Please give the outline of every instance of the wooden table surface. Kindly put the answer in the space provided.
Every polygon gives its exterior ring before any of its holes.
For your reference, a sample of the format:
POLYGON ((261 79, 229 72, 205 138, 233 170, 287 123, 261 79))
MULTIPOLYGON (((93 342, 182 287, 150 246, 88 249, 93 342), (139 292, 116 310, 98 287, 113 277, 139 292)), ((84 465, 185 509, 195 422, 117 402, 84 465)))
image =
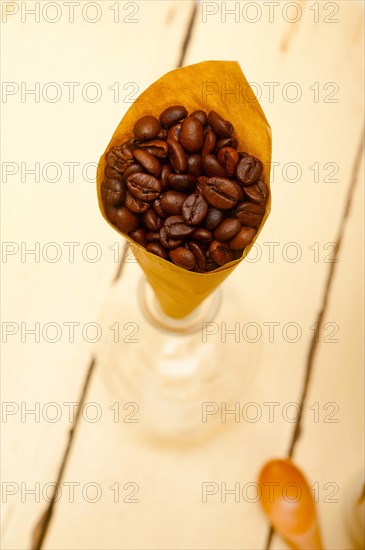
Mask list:
MULTIPOLYGON (((363 252, 364 248, 363 119, 364 6, 362 1, 235 2, 151 1, 123 2, 68 2, 36 3, 28 1, 2 2, 2 146, 2 359, 2 548, 7 549, 187 549, 280 549, 288 547, 271 531, 258 503, 242 496, 237 503, 229 494, 224 504, 219 494, 202 503, 203 482, 243 486, 255 482, 261 465, 270 458, 292 456, 315 488, 326 549, 351 549, 344 519, 345 488, 363 464, 363 252), (132 100, 159 76, 176 67, 210 59, 237 60, 256 93, 273 130, 272 212, 258 240, 261 258, 243 263, 224 284, 225 297, 249 290, 261 323, 278 323, 273 340, 263 331, 259 364, 240 401, 255 404, 263 412, 259 421, 234 423, 209 440, 193 446, 159 444, 140 437, 133 424, 112 421, 109 408, 115 401, 102 382, 92 324, 104 327, 106 306, 115 295, 123 296, 125 307, 134 307, 140 269, 134 261, 121 261, 124 245, 99 214, 95 193, 95 164, 132 100), (124 495, 138 486, 138 503, 114 502, 111 487, 116 483, 124 495), (104 413, 98 422, 86 421, 82 406, 94 402, 104 413), (286 324, 299 327, 301 333, 295 343, 286 324), (52 488, 56 482, 62 491, 57 502, 52 502, 52 488), (95 485, 101 488, 102 497, 93 503, 95 485), (268 403, 276 403, 274 417, 270 419, 268 403), (70 485, 75 487, 74 499, 70 498, 70 485)), ((243 353, 243 342, 237 344, 236 353, 243 353)))

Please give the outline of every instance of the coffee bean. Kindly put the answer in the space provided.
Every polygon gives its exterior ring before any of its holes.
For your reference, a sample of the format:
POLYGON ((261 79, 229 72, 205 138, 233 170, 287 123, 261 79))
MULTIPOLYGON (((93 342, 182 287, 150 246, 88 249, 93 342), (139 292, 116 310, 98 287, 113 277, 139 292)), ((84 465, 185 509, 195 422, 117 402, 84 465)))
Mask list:
POLYGON ((192 154, 187 156, 187 174, 192 175, 196 178, 200 177, 202 173, 202 157, 198 154, 192 154))
POLYGON ((169 251, 169 256, 174 264, 180 267, 188 270, 192 270, 196 267, 196 263, 194 255, 191 251, 183 247, 179 247, 169 251))
POLYGON ((203 146, 202 155, 203 156, 213 153, 216 143, 217 139, 215 134, 211 128, 206 128, 204 134, 204 142, 203 146))
POLYGON ((168 131, 167 135, 167 139, 173 140, 178 142, 181 129, 181 123, 179 123, 177 124, 172 126, 168 131))
POLYGON ((225 177, 226 173, 224 169, 218 160, 215 156, 211 154, 203 155, 202 161, 204 173, 209 177, 219 176, 220 177, 225 177))
POLYGON ((246 154, 239 162, 236 169, 236 177, 238 181, 242 184, 246 186, 250 185, 258 181, 261 175, 263 167, 261 161, 250 155, 246 154))
POLYGON ((186 117, 187 117, 188 113, 184 106, 179 105, 177 106, 172 106, 167 108, 161 113, 159 118, 161 126, 168 128, 181 120, 186 117))
POLYGON ((161 199, 159 198, 157 199, 155 199, 152 204, 154 210, 158 215, 159 216, 164 219, 170 216, 169 215, 169 214, 164 211, 161 204, 161 199))
POLYGON ((192 153, 198 152, 202 148, 203 144, 204 136, 204 132, 203 127, 198 119, 193 117, 189 117, 184 119, 181 125, 181 129, 179 138, 179 142, 187 153, 192 153))
POLYGON ((124 206, 119 208, 115 214, 115 224, 123 233, 127 234, 132 231, 133 231, 138 227, 139 223, 139 218, 124 206))
POLYGON ((181 213, 181 209, 184 202, 187 197, 187 195, 183 193, 177 191, 169 190, 164 193, 161 197, 161 206, 165 212, 171 215, 178 215, 181 213))
POLYGON ((214 262, 210 259, 208 257, 206 265, 206 272, 210 272, 220 267, 219 266, 219 265, 214 262))
POLYGON ((222 266, 229 262, 233 260, 233 256, 232 252, 226 243, 224 243, 214 240, 209 247, 209 252, 211 260, 220 266, 222 266))
POLYGON ((206 125, 207 121, 207 114, 202 110, 195 110, 190 116, 194 118, 197 118, 203 127, 206 125))
POLYGON ((246 226, 257 228, 261 223, 263 217, 265 213, 265 207, 261 205, 254 204, 250 202, 243 202, 238 205, 235 210, 235 214, 242 224, 246 226))
POLYGON ((234 149, 237 150, 238 146, 238 142, 236 138, 232 136, 231 136, 227 138, 222 138, 218 140, 215 149, 216 156, 221 148, 229 147, 234 149))
POLYGON ((234 149, 229 147, 225 147, 220 149, 218 153, 217 158, 220 163, 225 171, 228 177, 231 178, 234 176, 237 166, 240 160, 238 152, 234 149))
POLYGON ((168 182, 171 187, 175 190, 184 192, 188 192, 192 190, 194 186, 196 179, 195 177, 187 174, 170 174, 168 177, 168 182))
POLYGON ((151 253, 156 255, 163 259, 167 260, 168 258, 168 254, 165 248, 158 242, 151 242, 146 246, 146 250, 151 253))
POLYGON ((182 244, 183 243, 183 239, 174 239, 170 237, 167 235, 165 227, 162 227, 159 233, 159 235, 160 241, 163 246, 168 249, 172 249, 176 248, 182 244))
POLYGON ((165 141, 155 139, 157 140, 152 140, 144 142, 140 144, 140 148, 147 151, 148 152, 152 155, 162 158, 166 157, 169 151, 169 149, 168 145, 165 141))
POLYGON ((187 165, 187 157, 181 145, 176 141, 167 139, 167 142, 169 146, 170 153, 169 155, 171 163, 176 172, 180 172, 181 173, 186 171, 187 165))
POLYGON ((225 138, 229 137, 233 133, 234 129, 232 124, 228 121, 224 120, 218 113, 214 111, 210 111, 208 114, 208 122, 211 127, 216 134, 221 137, 225 138))
POLYGON ((150 231, 146 233, 146 239, 150 242, 154 241, 158 241, 159 243, 159 231, 156 232, 150 231))
POLYGON ((203 190, 204 197, 210 205, 220 209, 226 210, 231 208, 239 201, 242 196, 242 192, 237 183, 225 178, 213 177, 209 178, 203 190))
POLYGON ((265 183, 260 179, 258 182, 252 185, 245 187, 245 194, 250 201, 257 204, 264 204, 268 196, 269 190, 265 183))
POLYGON ((112 206, 116 206, 122 203, 125 193, 125 188, 122 182, 118 180, 112 179, 105 179, 102 184, 101 188, 101 192, 103 201, 112 206))
POLYGON ((157 198, 161 192, 161 185, 160 181, 156 178, 149 174, 141 173, 136 173, 128 177, 127 183, 127 187, 131 194, 141 201, 148 202, 152 201, 157 198))
POLYGON ((196 194, 192 194, 187 197, 182 206, 181 212, 183 220, 189 225, 199 225, 204 219, 208 211, 208 204, 202 195, 196 194))
POLYGON ((149 202, 145 202, 132 195, 131 193, 127 192, 125 196, 125 199, 124 204, 131 212, 139 214, 142 213, 146 212, 149 208, 149 202))
POLYGON ((106 203, 104 203, 104 206, 105 214, 108 220, 113 224, 115 224, 115 222, 116 214, 118 210, 117 208, 106 203))
POLYGON ((236 218, 225 218, 221 223, 214 232, 214 236, 216 240, 221 241, 226 241, 234 237, 241 229, 241 225, 240 221, 236 218))
POLYGON ((155 211, 153 209, 149 209, 144 215, 143 217, 143 221, 144 223, 150 231, 159 231, 161 228, 163 224, 163 219, 157 215, 155 211))
POLYGON ((137 139, 141 141, 145 141, 152 140, 156 138, 160 130, 160 125, 158 120, 154 116, 148 115, 142 117, 135 123, 134 128, 134 134, 137 139))
POLYGON ((206 259, 205 250, 202 245, 193 241, 189 241, 188 246, 189 250, 193 253, 198 270, 198 271, 203 272, 206 270, 206 266, 207 262, 206 259))
POLYGON ((255 228, 243 226, 234 238, 229 241, 229 247, 233 250, 242 250, 251 243, 255 236, 257 232, 255 228))
POLYGON ((188 237, 193 233, 195 228, 186 224, 181 216, 171 216, 164 221, 164 227, 168 236, 174 239, 178 239, 188 237))
POLYGON ((119 172, 110 166, 106 164, 105 168, 104 175, 106 179, 115 179, 121 181, 123 181, 123 178, 125 173, 125 171, 123 175, 121 172, 119 172))
POLYGON ((194 241, 197 241, 202 244, 210 244, 210 243, 213 239, 213 237, 212 232, 207 229, 203 227, 198 227, 194 232, 191 237, 194 241))
POLYGON ((140 172, 144 172, 144 169, 141 164, 138 163, 134 163, 127 168, 123 174, 122 179, 125 184, 129 176, 135 173, 140 172))
POLYGON ((148 242, 146 238, 146 230, 142 228, 137 228, 136 230, 129 232, 129 236, 135 241, 142 246, 145 247, 147 246, 148 242))
POLYGON ((106 154, 105 158, 107 165, 119 172, 123 173, 133 162, 133 151, 127 148, 124 152, 119 145, 119 147, 116 146, 111 148, 109 152, 106 154))
POLYGON ((205 221, 205 226, 208 230, 212 231, 216 229, 220 224, 222 221, 224 216, 224 212, 221 210, 217 208, 210 207, 207 215, 205 221))
POLYGON ((196 187, 195 192, 202 195, 204 186, 208 179, 208 177, 204 176, 199 176, 197 179, 196 187))
POLYGON ((148 172, 154 176, 158 177, 161 172, 161 167, 160 163, 156 157, 145 150, 141 149, 136 149, 133 154, 135 158, 145 169, 148 172))
POLYGON ((172 172, 172 168, 168 165, 163 165, 162 168, 160 178, 161 180, 162 190, 166 189, 168 185, 168 177, 172 172))

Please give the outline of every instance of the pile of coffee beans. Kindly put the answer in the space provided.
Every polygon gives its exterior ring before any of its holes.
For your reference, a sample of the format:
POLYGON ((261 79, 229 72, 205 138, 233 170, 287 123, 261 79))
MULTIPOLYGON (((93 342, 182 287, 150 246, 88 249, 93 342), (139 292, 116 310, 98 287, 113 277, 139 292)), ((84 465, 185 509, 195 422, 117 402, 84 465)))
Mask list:
POLYGON ((185 269, 200 272, 211 271, 241 256, 243 249, 251 243, 263 218, 269 190, 261 179, 262 162, 245 152, 237 151, 238 145, 231 122, 224 120, 216 111, 205 112, 199 109, 189 115, 184 106, 171 106, 162 112, 158 119, 151 115, 143 116, 134 124, 134 137, 117 146, 112 147, 106 154, 106 166, 101 191, 106 214, 110 222, 150 252, 185 269))

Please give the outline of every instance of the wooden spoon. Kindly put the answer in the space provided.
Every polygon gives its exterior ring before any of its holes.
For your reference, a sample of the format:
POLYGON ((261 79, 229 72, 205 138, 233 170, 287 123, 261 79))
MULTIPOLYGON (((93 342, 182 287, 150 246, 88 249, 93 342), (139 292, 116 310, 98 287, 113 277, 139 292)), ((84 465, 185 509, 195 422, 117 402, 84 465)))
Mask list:
POLYGON ((275 530, 284 538, 291 548, 299 550, 323 550, 315 506, 312 493, 308 483, 302 472, 289 460, 274 459, 264 465, 259 475, 259 485, 261 489, 261 504, 275 530))

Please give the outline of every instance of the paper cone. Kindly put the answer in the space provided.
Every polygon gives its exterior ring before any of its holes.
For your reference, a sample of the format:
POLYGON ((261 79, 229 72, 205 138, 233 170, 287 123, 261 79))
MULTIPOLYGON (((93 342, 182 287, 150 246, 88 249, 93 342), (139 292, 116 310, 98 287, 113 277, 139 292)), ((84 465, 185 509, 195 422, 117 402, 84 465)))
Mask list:
POLYGON ((163 110, 172 105, 184 105, 190 113, 197 109, 214 110, 234 125, 234 134, 238 141, 238 150, 247 152, 262 161, 264 168, 261 178, 269 188, 270 182, 271 140, 271 130, 264 114, 237 62, 231 61, 206 61, 169 72, 154 83, 138 97, 122 119, 99 162, 97 177, 97 191, 100 211, 111 226, 128 240, 134 243, 133 249, 136 257, 166 314, 175 318, 182 318, 194 310, 233 270, 249 252, 269 214, 271 203, 271 192, 266 205, 265 214, 254 240, 244 251, 242 257, 208 273, 198 273, 185 270, 147 251, 109 222, 106 216, 101 196, 101 186, 106 163, 105 154, 112 146, 119 145, 133 136, 133 125, 143 115, 154 115, 157 119, 163 110))

